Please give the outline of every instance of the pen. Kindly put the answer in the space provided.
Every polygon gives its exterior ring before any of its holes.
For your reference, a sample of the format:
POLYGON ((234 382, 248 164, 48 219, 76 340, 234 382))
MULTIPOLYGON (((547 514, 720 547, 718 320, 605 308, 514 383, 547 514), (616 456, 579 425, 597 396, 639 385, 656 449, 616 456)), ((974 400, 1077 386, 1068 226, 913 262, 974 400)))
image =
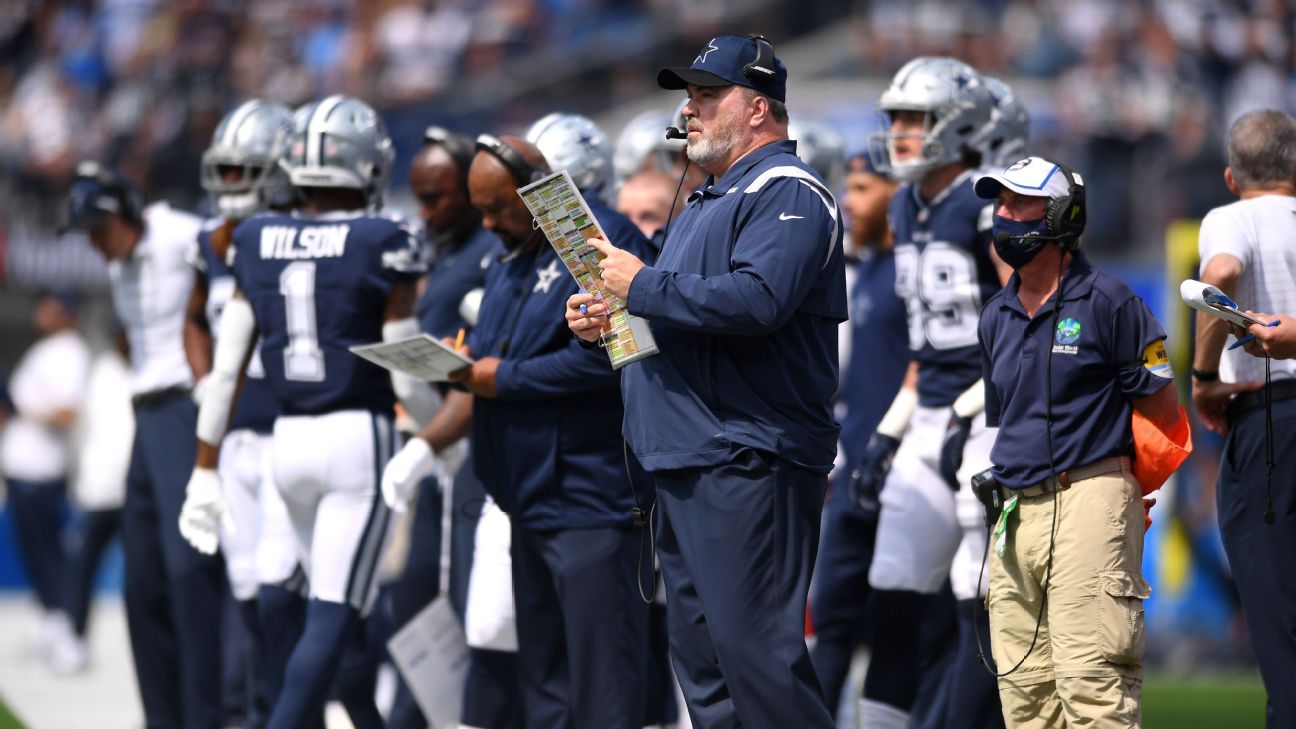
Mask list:
POLYGON ((463 346, 466 332, 465 328, 461 327, 458 332, 455 342, 455 347, 453 348, 457 351, 461 350, 463 346))
MULTIPOLYGON (((1253 334, 1248 334, 1228 347, 1228 350, 1233 350, 1243 346, 1255 338, 1253 334)), ((1265 325, 1267 328, 1276 326, 1280 324, 1280 320, 1275 320, 1265 325)))
POLYGON ((587 317, 588 313, 588 306, 585 304, 581 304, 579 308, 582 315, 587 317))

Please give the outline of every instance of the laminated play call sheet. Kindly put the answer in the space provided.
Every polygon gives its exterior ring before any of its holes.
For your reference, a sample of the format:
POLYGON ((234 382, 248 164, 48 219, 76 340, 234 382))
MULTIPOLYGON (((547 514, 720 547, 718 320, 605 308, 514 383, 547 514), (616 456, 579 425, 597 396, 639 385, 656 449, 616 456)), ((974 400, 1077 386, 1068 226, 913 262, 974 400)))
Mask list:
POLYGON ((628 313, 624 300, 603 288, 597 263, 605 256, 587 243, 593 238, 608 239, 566 171, 561 171, 517 190, 525 203, 583 293, 592 294, 608 308, 608 322, 602 331, 602 340, 614 369, 658 352, 647 321, 628 313))

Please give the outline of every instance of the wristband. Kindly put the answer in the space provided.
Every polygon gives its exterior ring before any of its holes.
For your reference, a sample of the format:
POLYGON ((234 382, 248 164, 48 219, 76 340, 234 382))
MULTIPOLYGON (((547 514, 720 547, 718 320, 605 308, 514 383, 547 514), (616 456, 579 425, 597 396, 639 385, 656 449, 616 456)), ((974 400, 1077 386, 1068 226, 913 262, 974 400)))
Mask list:
POLYGON ((1213 382, 1219 379, 1219 371, 1205 371, 1199 370, 1195 369, 1191 369, 1191 378, 1200 382, 1213 382))

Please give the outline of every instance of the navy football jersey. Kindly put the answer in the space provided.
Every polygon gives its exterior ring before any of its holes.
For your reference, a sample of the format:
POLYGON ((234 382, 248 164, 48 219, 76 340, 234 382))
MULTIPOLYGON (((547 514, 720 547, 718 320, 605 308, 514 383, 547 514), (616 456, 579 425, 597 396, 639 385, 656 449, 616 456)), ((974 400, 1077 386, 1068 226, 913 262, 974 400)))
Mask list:
POLYGON ((977 335, 978 316, 984 303, 1001 287, 990 253, 994 204, 976 196, 972 188, 976 172, 969 169, 932 200, 923 203, 916 182, 902 185, 890 201, 889 216, 895 239, 896 292, 906 303, 910 355, 918 362, 918 392, 920 404, 930 407, 948 406, 981 375, 977 335))
MULTIPOLYGON (((280 410, 278 400, 266 380, 260 354, 260 341, 258 341, 247 365, 246 378, 229 423, 229 430, 248 429, 263 433, 269 433, 280 410)), ((195 257, 192 262, 195 268, 202 273, 207 286, 206 315, 214 341, 218 333, 221 313, 236 289, 235 276, 223 258, 217 255, 211 240, 213 233, 228 222, 223 219, 211 219, 203 228, 197 240, 195 257)))
POLYGON ((262 337, 261 354, 267 377, 287 414, 317 414, 347 409, 390 412, 396 403, 388 372, 347 351, 349 347, 381 340, 386 306, 392 288, 399 282, 416 279, 425 269, 418 240, 410 225, 357 210, 314 215, 263 214, 246 219, 235 231, 233 267, 240 289, 251 303, 262 337))

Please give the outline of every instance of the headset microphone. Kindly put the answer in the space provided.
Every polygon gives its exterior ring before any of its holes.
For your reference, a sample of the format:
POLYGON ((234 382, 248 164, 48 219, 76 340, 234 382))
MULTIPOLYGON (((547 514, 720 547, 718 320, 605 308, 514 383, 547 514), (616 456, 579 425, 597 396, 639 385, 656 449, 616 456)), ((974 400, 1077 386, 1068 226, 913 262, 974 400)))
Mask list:
POLYGON ((666 128, 665 133, 665 139, 670 140, 676 139, 685 140, 688 138, 688 132, 672 126, 666 128))

